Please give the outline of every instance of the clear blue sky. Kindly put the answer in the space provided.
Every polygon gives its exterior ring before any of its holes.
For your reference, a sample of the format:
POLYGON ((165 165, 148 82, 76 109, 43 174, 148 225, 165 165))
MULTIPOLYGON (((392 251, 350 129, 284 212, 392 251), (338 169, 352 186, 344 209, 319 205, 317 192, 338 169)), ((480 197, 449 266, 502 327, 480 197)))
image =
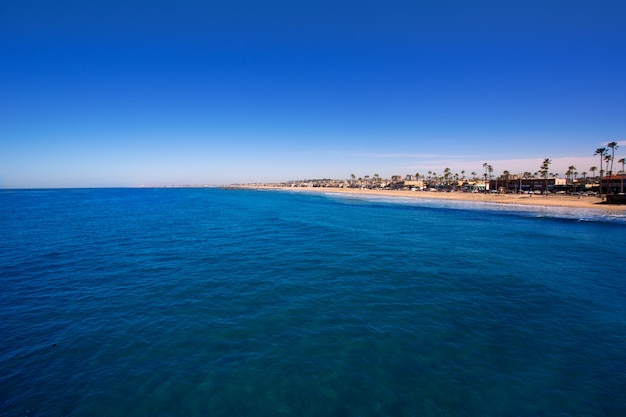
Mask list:
POLYGON ((62 187, 209 184, 373 175, 382 176, 444 170, 481 172, 483 161, 492 164, 496 173, 536 171, 544 157, 553 158, 553 172, 563 173, 573 163, 581 173, 597 162, 593 150, 610 141, 621 141, 618 157, 626 155, 626 1, 560 1, 322 1, 227 1, 5 0, 0 3, 0 187, 62 187))

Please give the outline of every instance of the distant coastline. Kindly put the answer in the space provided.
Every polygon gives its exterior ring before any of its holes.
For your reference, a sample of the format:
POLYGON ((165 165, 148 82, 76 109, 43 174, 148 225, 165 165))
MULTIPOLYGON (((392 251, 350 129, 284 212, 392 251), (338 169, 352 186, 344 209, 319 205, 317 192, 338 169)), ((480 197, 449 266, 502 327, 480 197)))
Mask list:
POLYGON ((550 195, 514 194, 493 194, 458 192, 441 192, 398 190, 389 190, 329 187, 287 187, 282 185, 266 184, 251 184, 247 185, 233 185, 224 188, 237 189, 280 190, 296 192, 333 193, 394 197, 425 199, 438 199, 483 202, 497 204, 515 204, 533 206, 560 207, 615 211, 626 212, 626 205, 615 205, 605 204, 598 196, 550 195))

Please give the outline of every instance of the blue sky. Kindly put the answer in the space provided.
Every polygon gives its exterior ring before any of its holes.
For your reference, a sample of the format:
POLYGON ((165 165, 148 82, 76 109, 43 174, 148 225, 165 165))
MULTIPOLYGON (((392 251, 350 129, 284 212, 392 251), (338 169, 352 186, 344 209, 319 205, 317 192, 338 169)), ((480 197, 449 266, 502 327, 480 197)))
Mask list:
POLYGON ((450 169, 481 172, 483 161, 493 165, 495 173, 536 171, 544 157, 553 159, 552 172, 564 173, 571 164, 581 172, 600 162, 592 155, 596 148, 613 140, 620 142, 616 160, 626 155, 626 2, 620 1, 339 1, 78 1, 6 0, 0 3, 0 187, 67 187, 208 184, 374 175, 383 176, 450 169))

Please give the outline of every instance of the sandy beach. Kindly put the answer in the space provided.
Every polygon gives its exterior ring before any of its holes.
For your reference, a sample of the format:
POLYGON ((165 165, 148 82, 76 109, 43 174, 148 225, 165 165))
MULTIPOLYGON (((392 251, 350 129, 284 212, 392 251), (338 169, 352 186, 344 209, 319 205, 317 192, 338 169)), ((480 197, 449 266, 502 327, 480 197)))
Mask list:
POLYGON ((544 195, 490 194, 455 192, 439 192, 392 190, 376 190, 345 188, 317 187, 283 187, 261 186, 241 187, 241 188, 270 189, 284 190, 296 192, 340 193, 349 194, 413 198, 458 200, 483 202, 497 204, 517 204, 535 206, 546 206, 601 210, 626 212, 626 205, 604 204, 598 196, 587 196, 583 197, 563 195, 544 195))

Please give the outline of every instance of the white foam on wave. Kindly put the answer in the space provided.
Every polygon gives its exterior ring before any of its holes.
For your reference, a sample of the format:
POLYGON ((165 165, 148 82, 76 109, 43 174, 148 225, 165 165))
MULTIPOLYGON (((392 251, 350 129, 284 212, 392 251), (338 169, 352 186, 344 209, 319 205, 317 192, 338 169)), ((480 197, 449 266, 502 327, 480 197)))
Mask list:
POLYGON ((335 193, 329 192, 324 194, 331 197, 359 201, 367 201, 381 203, 409 205, 419 207, 441 208, 461 210, 477 210, 499 212, 517 213, 532 217, 543 217, 575 220, 583 222, 590 221, 609 222, 626 224, 626 213, 597 209, 589 209, 553 206, 529 205, 474 201, 438 199, 402 197, 396 197, 335 193))

